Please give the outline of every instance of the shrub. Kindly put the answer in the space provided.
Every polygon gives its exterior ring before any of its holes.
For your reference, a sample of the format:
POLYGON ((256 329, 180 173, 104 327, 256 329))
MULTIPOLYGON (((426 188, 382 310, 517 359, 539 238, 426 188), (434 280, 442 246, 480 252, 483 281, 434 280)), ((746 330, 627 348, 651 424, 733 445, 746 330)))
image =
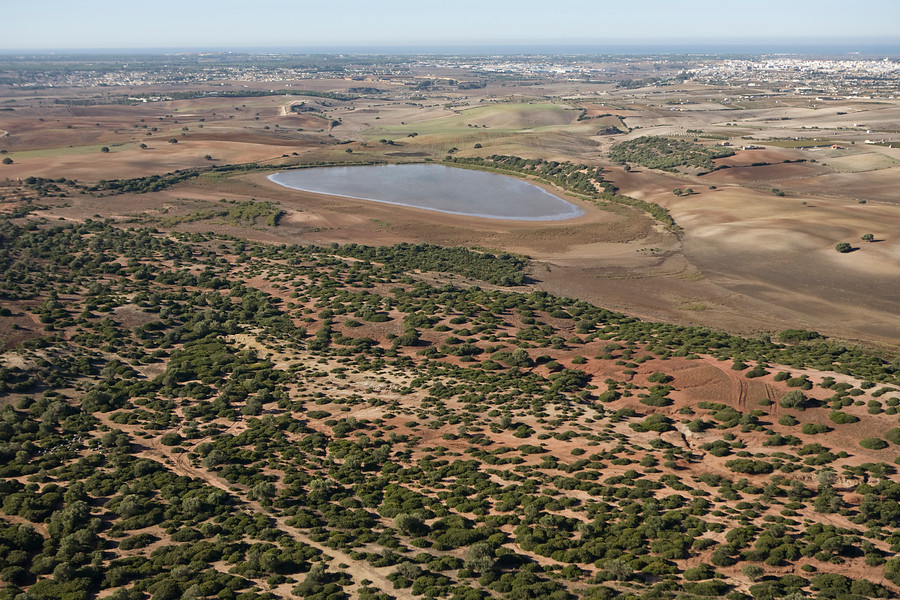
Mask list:
POLYGON ((737 459, 726 462, 725 466, 735 472, 749 474, 766 474, 770 473, 774 470, 772 465, 766 461, 749 459, 737 459))
POLYGON ((709 565, 705 563, 702 563, 696 567, 686 569, 683 574, 683 578, 688 581, 695 581, 712 579, 715 575, 715 570, 709 565))
POLYGON ((760 365, 758 364, 745 374, 745 378, 754 378, 761 377, 769 373, 760 365))
POLYGON ((752 580, 754 580, 762 576, 765 572, 763 568, 757 565, 750 564, 743 567, 742 572, 744 575, 752 580))
POLYGON ((832 430, 829 426, 822 424, 805 423, 801 429, 802 433, 806 435, 814 435, 828 432, 832 430))
POLYGON ((661 414, 654 414, 651 415, 641 423, 631 424, 630 427, 636 431, 641 432, 647 432, 651 431, 660 432, 668 431, 674 429, 671 419, 661 414))
POLYGON ((786 382, 787 387, 800 387, 805 385, 809 385, 803 389, 810 389, 811 385, 806 376, 804 375, 802 376, 789 378, 786 382))
POLYGON ((664 384, 672 381, 673 377, 665 373, 657 371, 652 374, 648 377, 648 382, 664 384))
POLYGON ((782 408, 804 410, 806 402, 806 397, 800 390, 792 390, 783 395, 779 403, 782 408))
POLYGON ((182 437, 178 433, 174 432, 170 432, 163 435, 160 439, 160 443, 167 446, 175 446, 181 443, 182 437))
POLYGON ((885 440, 878 438, 865 438, 859 441, 859 445, 864 448, 872 450, 878 450, 882 449, 887 448, 889 444, 885 440))
POLYGON ((779 340, 783 342, 809 341, 823 337, 818 332, 800 329, 789 329, 780 332, 778 335, 779 340))
POLYGON ((664 396, 654 395, 650 395, 639 400, 643 404, 648 406, 657 407, 662 407, 672 405, 674 401, 670 398, 664 396))
POLYGON ((848 424, 858 422, 860 418, 848 414, 841 411, 833 411, 829 416, 830 420, 837 424, 848 424))
POLYGON ((885 438, 893 444, 900 445, 900 428, 895 427, 889 430, 885 433, 885 438))
POLYGON ((154 535, 146 533, 140 533, 124 539, 119 543, 119 548, 123 550, 130 550, 145 547, 159 539, 154 535))
POLYGON ((715 597, 721 597, 730 587, 727 583, 721 580, 714 579, 700 582, 684 582, 684 590, 688 593, 700 596, 715 597))

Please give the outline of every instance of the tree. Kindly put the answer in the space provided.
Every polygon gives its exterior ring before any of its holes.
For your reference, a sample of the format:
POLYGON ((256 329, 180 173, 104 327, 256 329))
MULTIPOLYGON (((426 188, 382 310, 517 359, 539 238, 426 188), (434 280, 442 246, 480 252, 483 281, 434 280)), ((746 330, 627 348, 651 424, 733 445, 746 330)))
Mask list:
POLYGON ((682 189, 680 188, 677 188, 673 189, 673 194, 676 196, 680 196, 684 193, 682 189))
POLYGON ((465 568, 480 573, 484 573, 493 570, 496 561, 495 557, 494 548, 489 544, 483 542, 479 542, 472 545, 467 552, 465 562, 465 568))
POLYGON ((799 390, 793 390, 786 393, 780 400, 780 406, 784 408, 804 410, 807 397, 799 390))
POLYGON ((99 150, 103 153, 109 153, 110 151, 109 147, 105 146, 104 146, 99 150))
POLYGON ((275 497, 276 491, 274 484, 268 481, 261 481, 253 486, 250 491, 250 497, 262 501, 268 501, 275 497))
POLYGON ((611 574, 616 580, 621 581, 625 580, 632 576, 633 572, 633 569, 626 561, 618 559, 611 559, 604 563, 603 568, 611 574))
POLYGON ((861 238, 863 241, 870 242, 874 241, 874 235, 871 233, 867 233, 863 235, 862 234, 861 238))
POLYGON ((415 516, 408 513, 400 513, 395 517, 394 522, 395 527, 404 533, 412 535, 416 534, 420 534, 427 530, 422 520, 415 516))
POLYGON ((3 164, 6 165, 13 164, 13 159, 12 159, 9 157, 4 157, 2 161, 3 164))
POLYGON ((160 437, 160 443, 167 446, 174 446, 180 444, 182 440, 181 436, 176 432, 169 432, 160 437))
POLYGON ((246 404, 241 410, 242 414, 250 416, 253 416, 261 414, 263 410, 263 403, 261 399, 257 396, 253 396, 247 400, 246 404))
POLYGON ((833 470, 829 469, 823 469, 817 473, 816 477, 819 484, 821 486, 824 488, 830 488, 835 482, 837 478, 836 474, 833 470))
POLYGON ((750 564, 743 567, 742 572, 745 576, 752 580, 756 580, 764 574, 764 569, 757 565, 750 564))
POLYGON ((178 142, 179 141, 175 138, 172 138, 167 141, 172 144, 177 144, 178 142))
POLYGON ((837 252, 842 253, 848 253, 853 250, 852 245, 846 242, 842 242, 837 244, 835 248, 837 252))
POLYGON ((139 146, 140 149, 147 149, 148 147, 145 143, 141 143, 139 146))

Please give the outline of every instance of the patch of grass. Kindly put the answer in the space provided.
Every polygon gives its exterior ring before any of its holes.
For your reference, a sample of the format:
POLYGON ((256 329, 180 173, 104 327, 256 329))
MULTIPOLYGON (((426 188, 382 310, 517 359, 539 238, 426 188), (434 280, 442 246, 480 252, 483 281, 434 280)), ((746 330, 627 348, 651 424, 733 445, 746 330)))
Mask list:
POLYGON ((273 227, 277 226, 279 219, 286 212, 269 201, 257 202, 252 201, 230 202, 223 201, 227 206, 201 209, 187 214, 161 218, 157 221, 164 227, 171 227, 182 224, 218 218, 222 218, 231 225, 255 225, 260 219, 268 226, 273 227))
POLYGON ((681 310, 694 311, 701 311, 708 310, 709 307, 705 304, 701 302, 690 302, 681 304, 678 308, 681 310))

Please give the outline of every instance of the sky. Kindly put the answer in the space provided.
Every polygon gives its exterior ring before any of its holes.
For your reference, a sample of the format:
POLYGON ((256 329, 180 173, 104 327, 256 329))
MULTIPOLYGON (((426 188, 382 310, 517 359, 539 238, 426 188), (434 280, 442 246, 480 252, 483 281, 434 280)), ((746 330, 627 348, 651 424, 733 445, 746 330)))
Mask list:
POLYGON ((468 45, 491 46, 692 44, 697 42, 766 44, 771 42, 799 44, 817 42, 900 43, 900 0, 755 0, 746 3, 723 0, 454 0, 447 2, 399 0, 154 0, 147 2, 124 2, 120 0, 1 0, 0 9, 1 30, 0 51, 52 49, 263 48, 341 48, 468 45))

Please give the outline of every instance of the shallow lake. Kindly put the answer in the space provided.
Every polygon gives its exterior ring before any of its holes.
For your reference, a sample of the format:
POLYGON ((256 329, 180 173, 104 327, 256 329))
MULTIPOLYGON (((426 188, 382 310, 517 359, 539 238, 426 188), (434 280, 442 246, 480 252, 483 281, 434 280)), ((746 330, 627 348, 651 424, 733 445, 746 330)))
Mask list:
POLYGON ((548 192, 540 187, 516 178, 479 171, 426 164, 398 165, 310 168, 275 173, 267 178, 274 182, 292 189, 430 210, 446 213, 494 219, 523 220, 563 220, 580 216, 585 213, 576 206, 548 192))

